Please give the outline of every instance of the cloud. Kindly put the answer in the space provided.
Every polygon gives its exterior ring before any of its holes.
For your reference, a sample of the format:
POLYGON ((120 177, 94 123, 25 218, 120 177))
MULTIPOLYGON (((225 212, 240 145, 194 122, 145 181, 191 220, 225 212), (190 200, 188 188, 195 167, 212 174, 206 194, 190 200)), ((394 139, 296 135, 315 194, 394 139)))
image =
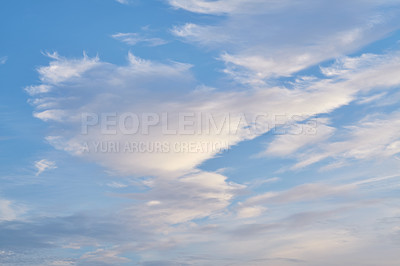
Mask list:
MULTIPOLYGON (((229 199, 217 190, 219 186, 226 190, 227 194, 233 193, 220 178, 210 175, 203 184, 200 174, 184 180, 185 185, 175 181, 170 184, 173 189, 165 185, 158 187, 156 191, 127 196, 139 201, 136 207, 116 209, 109 213, 88 212, 66 217, 39 217, 32 221, 8 223, 0 225, 0 236, 5 236, 0 243, 0 247, 12 250, 19 259, 14 259, 14 264, 24 265, 24 261, 31 261, 28 252, 20 253, 18 249, 31 250, 37 255, 34 260, 50 266, 49 257, 57 247, 71 248, 66 244, 75 243, 71 247, 80 246, 78 259, 59 259, 50 261, 73 262, 78 265, 113 265, 117 263, 129 263, 127 253, 131 259, 133 254, 144 265, 163 260, 163 263, 202 265, 217 261, 245 264, 262 264, 278 261, 280 265, 289 265, 302 261, 309 261, 311 265, 318 265, 319 261, 333 252, 346 256, 348 250, 362 252, 373 247, 377 248, 375 254, 380 254, 385 247, 384 241, 373 241, 393 234, 386 225, 376 235, 371 228, 378 217, 390 217, 391 209, 390 204, 372 203, 366 204, 351 198, 341 198, 341 202, 327 201, 323 204, 320 197, 327 195, 339 196, 345 191, 340 189, 328 191, 329 186, 310 186, 306 189, 302 186, 287 190, 268 203, 270 207, 265 214, 249 209, 243 209, 242 216, 237 217, 224 208, 210 217, 207 222, 191 222, 175 224, 177 222, 190 221, 191 217, 201 217, 218 205, 218 201, 229 199), (153 205, 146 209, 142 203, 156 197, 160 204, 153 205), (189 210, 190 206, 204 208, 204 214, 192 216, 195 210, 189 210), (286 205, 305 199, 304 203, 291 208, 286 205), (367 216, 368 220, 364 218, 365 213, 375 212, 374 217, 367 216), (175 226, 165 226, 165 221, 172 222, 175 226), (357 231, 351 228, 356 221, 357 231), (190 256, 181 250, 190 250, 190 256), (299 251, 299 242, 303 244, 299 251), (316 259, 315 254, 322 257, 316 259), (289 200, 284 199, 290 194, 289 200), (355 221, 354 217, 361 217, 355 221)), ((350 183, 358 188, 372 182, 380 183, 393 177, 376 177, 350 183)), ((161 183, 154 180, 145 182, 154 188, 161 183)), ((394 253, 390 251, 388 261, 395 261, 392 257, 394 253)), ((348 261, 352 257, 344 257, 343 262, 348 261)))
POLYGON ((8 58, 7 56, 3 56, 5 57, 0 57, 0 65, 3 64, 5 64, 7 62, 8 58))
POLYGON ((53 266, 61 266, 76 265, 74 261, 70 260, 57 260, 50 262, 49 266, 50 265, 53 266))
POLYGON ((120 257, 118 251, 111 249, 106 250, 104 249, 97 249, 97 250, 93 252, 89 252, 83 255, 80 259, 82 262, 78 263, 78 265, 112 265, 124 263, 127 263, 131 261, 130 259, 124 257, 120 257))
POLYGON ((114 0, 121 4, 127 4, 130 2, 127 0, 114 0))
POLYGON ((355 185, 350 185, 336 186, 321 184, 304 184, 306 185, 301 185, 287 191, 279 192, 270 192, 260 195, 252 197, 246 200, 246 204, 257 205, 268 203, 283 203, 296 202, 318 200, 322 198, 332 196, 344 194, 355 188, 355 185))
MULTIPOLYGON (((396 51, 390 54, 375 56, 375 64, 347 70, 338 76, 320 79, 298 78, 289 88, 268 86, 241 91, 230 91, 202 89, 194 80, 188 64, 173 62, 166 64, 140 59, 130 54, 128 65, 118 66, 85 56, 81 59, 70 59, 54 56, 50 66, 38 68, 43 87, 51 84, 52 90, 32 99, 31 103, 38 106, 35 116, 50 123, 55 122, 64 124, 69 130, 58 131, 56 126, 52 136, 48 136, 47 140, 55 147, 97 162, 102 165, 125 174, 160 176, 179 176, 190 172, 203 162, 219 153, 222 150, 209 148, 201 152, 176 151, 135 153, 129 152, 95 152, 95 143, 113 142, 123 147, 127 143, 166 143, 168 147, 202 143, 217 144, 223 149, 233 146, 242 141, 252 139, 269 131, 277 124, 276 117, 283 114, 290 118, 301 114, 299 123, 318 114, 330 112, 353 101, 360 92, 368 92, 376 88, 384 89, 400 83, 397 63, 399 56, 396 51), (108 113, 114 113, 118 122, 123 114, 132 113, 142 117, 148 114, 157 114, 160 121, 153 126, 148 134, 125 134, 119 130, 112 134, 102 134, 101 116, 108 113), (165 134, 166 119, 162 120, 162 113, 167 113, 168 129, 179 129, 179 114, 194 114, 193 123, 194 134, 165 134), (97 114, 100 122, 86 134, 82 134, 82 113, 97 114), (206 119, 197 119, 198 114, 203 118, 210 114, 223 131, 212 129, 206 119), (89 152, 85 151, 85 145, 89 145, 89 152), (229 113, 229 123, 224 123, 229 113), (69 70, 73 65, 74 71, 69 70)), ((331 134, 333 129, 328 126, 320 125, 320 132, 314 137, 301 135, 291 137, 292 147, 284 153, 298 149, 301 141, 312 143, 331 134)), ((284 146, 273 143, 269 151, 284 146)), ((289 136, 283 136, 280 141, 288 141, 289 136)), ((365 60, 363 56, 356 60, 365 60)))
MULTIPOLYGON (((130 225, 123 233, 119 222, 109 224, 104 233, 94 237, 103 243, 113 238, 119 246, 111 255, 124 258, 124 249, 136 250, 141 248, 140 253, 149 261, 157 261, 160 257, 149 254, 151 250, 173 249, 185 245, 200 245, 216 239, 225 243, 233 235, 224 231, 236 232, 236 237, 250 241, 238 232, 242 221, 264 224, 261 228, 279 228, 274 225, 290 213, 286 207, 305 203, 311 209, 316 208, 313 202, 324 202, 320 208, 333 207, 327 203, 330 198, 344 200, 349 191, 354 191, 353 187, 311 183, 281 191, 271 191, 237 201, 252 184, 242 185, 232 181, 222 174, 197 169, 201 163, 220 154, 219 150, 211 149, 193 153, 188 149, 175 152, 127 152, 107 150, 107 143, 125 144, 130 143, 165 143, 169 145, 189 143, 223 143, 225 149, 262 135, 281 123, 275 116, 283 114, 290 118, 298 115, 299 119, 294 120, 294 130, 300 126, 307 131, 314 128, 309 122, 317 115, 329 113, 354 101, 366 93, 383 92, 399 84, 398 52, 394 51, 383 55, 353 57, 348 59, 361 62, 343 65, 334 62, 327 76, 317 77, 298 77, 284 86, 245 86, 241 89, 208 88, 195 80, 189 64, 174 62, 163 63, 141 59, 129 53, 126 65, 118 65, 87 57, 70 59, 59 56, 53 56, 48 66, 38 67, 41 84, 53 87, 47 92, 32 95, 31 103, 35 106, 35 115, 52 125, 52 132, 46 139, 56 148, 101 165, 114 172, 139 178, 146 176, 142 181, 143 191, 132 193, 114 193, 113 196, 132 200, 130 204, 119 210, 117 220, 130 225), (168 113, 168 129, 179 129, 179 113, 213 114, 215 121, 224 121, 225 114, 230 114, 230 124, 220 130, 206 127, 204 121, 193 117, 193 128, 200 130, 195 134, 165 134, 162 122, 154 124, 147 133, 125 134, 119 130, 111 134, 104 134, 101 115, 115 113, 114 120, 118 122, 124 113, 138 114, 140 118, 149 113, 161 114, 168 113), (82 113, 99 114, 99 123, 82 132, 82 113), (106 143, 105 150, 94 151, 94 143, 106 143), (79 70, 67 75, 61 71, 72 66, 79 70), (134 233, 138 243, 131 244, 127 238, 134 233), (85 143, 91 145, 89 151, 85 151, 85 143), (367 64, 361 63, 364 59, 371 62, 367 64), (118 231, 125 236, 115 235, 118 231)), ((269 146, 269 155, 283 155, 301 153, 314 145, 326 142, 335 130, 328 119, 322 119, 318 122, 319 134, 311 137, 303 135, 282 135, 269 146)), ((263 229, 248 247, 261 246, 267 231, 263 229)), ((237 258, 259 257, 260 251, 244 250, 248 254, 238 253, 237 258)), ((301 218, 286 224, 297 235, 301 218)), ((295 252, 286 254, 280 250, 282 257, 308 259, 295 252)), ((217 250, 218 257, 232 256, 232 252, 217 250)), ((309 223, 313 224, 324 219, 309 215, 309 223)), ((289 241, 284 245, 293 245, 305 238, 301 237, 289 241)), ((198 250, 210 255, 210 246, 198 250)), ((335 230, 327 231, 326 238, 334 235, 335 230)), ((277 245, 281 236, 275 236, 273 243, 277 245)), ((230 250, 241 250, 232 243, 230 250)), ((276 258, 275 253, 271 252, 269 257, 276 258)), ((319 250, 310 246, 308 250, 319 250)), ((243 241, 236 244, 243 247, 243 241)), ((102 256, 96 253, 88 256, 102 256)), ((55 226, 55 230, 65 230, 55 226)), ((327 246, 335 243, 328 241, 327 246)), ((319 151, 311 155, 320 155, 319 151)), ((176 261, 172 254, 171 261, 176 261)), ((194 261, 189 259, 182 262, 194 261)))
POLYGON ((58 121, 60 122, 67 117, 67 113, 62 110, 52 109, 54 110, 48 110, 40 112, 34 113, 33 116, 40 119, 44 121, 58 121))
MULTIPOLYGON (((329 121, 325 119, 315 119, 314 123, 296 122, 295 119, 287 120, 292 123, 285 135, 276 136, 262 155, 275 156, 287 156, 297 158, 298 162, 293 168, 301 168, 329 158, 335 160, 322 168, 326 170, 346 165, 346 160, 355 159, 368 159, 382 157, 392 157, 399 152, 396 145, 398 139, 395 133, 399 127, 397 121, 399 114, 395 113, 378 113, 374 115, 369 115, 357 123, 339 130, 329 125, 329 121), (338 141, 338 136, 343 136, 343 141, 338 141)), ((397 61, 399 61, 399 52, 392 52, 391 55, 387 54, 380 55, 364 54, 358 57, 345 57, 337 60, 331 67, 321 67, 321 72, 330 77, 325 79, 308 78, 304 79, 297 79, 293 86, 312 90, 324 87, 329 90, 329 87, 337 91, 344 89, 349 91, 354 90, 353 96, 347 95, 354 99, 356 104, 365 104, 371 101, 376 106, 395 103, 388 102, 388 98, 397 97, 390 92, 399 84, 397 61), (367 97, 363 95, 373 95, 367 97)), ((353 102, 349 99, 348 103, 353 102)))
POLYGON ((318 143, 332 136, 335 131, 335 128, 328 126, 324 123, 323 119, 317 119, 308 123, 295 123, 288 131, 281 135, 276 137, 268 146, 267 150, 263 154, 267 155, 278 156, 286 156, 292 154, 299 149, 318 143))
POLYGON ((107 186, 114 188, 124 188, 128 186, 128 185, 116 182, 111 182, 113 183, 108 183, 107 186))
POLYGON ((18 204, 16 204, 12 201, 0 198, 0 222, 17 220, 17 219, 21 217, 19 216, 26 212, 26 208, 25 207, 18 204))
POLYGON ((51 86, 41 84, 43 85, 31 86, 27 87, 26 86, 25 91, 29 93, 28 94, 33 96, 34 95, 44 93, 50 92, 51 88, 51 86))
POLYGON ((192 12, 220 15, 221 19, 212 24, 199 22, 197 25, 191 22, 173 28, 172 32, 177 36, 188 42, 199 43, 215 50, 220 54, 220 60, 226 64, 225 72, 241 83, 262 84, 269 79, 290 76, 299 71, 329 59, 335 58, 354 51, 367 44, 382 38, 400 27, 400 22, 395 11, 388 6, 397 5, 391 1, 360 3, 356 2, 336 1, 324 1, 317 4, 313 1, 306 1, 295 3, 291 1, 244 1, 240 0, 224 1, 203 1, 199 0, 187 1, 174 0, 169 2, 173 7, 185 9, 192 12), (341 21, 337 21, 337 16, 341 16, 341 21))
POLYGON ((301 168, 325 159, 330 158, 334 160, 349 160, 353 159, 362 160, 368 160, 374 158, 386 158, 393 157, 400 152, 400 140, 398 133, 400 126, 399 122, 400 117, 398 113, 384 114, 376 116, 368 116, 359 122, 357 125, 349 126, 343 129, 346 133, 344 139, 340 141, 325 141, 319 144, 318 147, 312 147, 305 152, 313 154, 306 159, 303 153, 297 155, 299 161, 293 168, 301 168))
POLYGON ((160 38, 150 37, 141 36, 139 33, 117 33, 112 35, 113 38, 120 41, 132 46, 137 44, 140 43, 144 43, 150 46, 158 46, 163 45, 167 43, 168 42, 160 38))
POLYGON ((84 73, 89 70, 98 66, 98 58, 89 58, 84 52, 84 56, 82 60, 68 60, 64 58, 59 56, 56 52, 44 54, 50 58, 54 59, 50 65, 46 67, 39 67, 37 70, 41 77, 41 81, 47 84, 47 87, 53 84, 59 84, 65 81, 80 77, 84 73))
POLYGON ((197 13, 214 14, 243 14, 250 13, 252 14, 262 12, 268 12, 268 10, 273 10, 282 7, 287 6, 289 3, 294 4, 289 1, 273 1, 251 0, 240 0, 220 1, 192 0, 187 1, 183 0, 169 0, 169 4, 176 8, 184 9, 193 12, 197 13))
POLYGON ((259 216, 259 215, 265 211, 266 211, 266 208, 259 206, 255 206, 251 207, 245 207, 239 208, 237 215, 240 218, 251 218, 259 216))
POLYGON ((57 168, 56 163, 52 161, 46 160, 48 159, 43 159, 39 161, 36 161, 35 163, 35 167, 37 170, 36 176, 38 176, 42 173, 47 170, 49 170, 57 168))
POLYGON ((230 38, 227 34, 220 32, 216 32, 216 28, 212 26, 201 26, 191 23, 187 23, 182 26, 175 26, 171 29, 171 33, 176 36, 181 37, 185 39, 199 43, 203 45, 211 45, 216 43, 223 44, 230 42, 230 38), (208 38, 204 38, 205 35, 208 38))
POLYGON ((245 186, 226 181, 226 177, 216 173, 197 171, 199 172, 184 176, 176 180, 168 180, 158 179, 153 181, 150 186, 150 190, 145 194, 141 193, 135 194, 128 194, 127 197, 137 200, 146 201, 148 205, 136 205, 130 208, 128 212, 134 214, 133 219, 137 219, 138 223, 152 224, 159 226, 171 224, 178 224, 215 215, 222 212, 230 203, 233 199, 245 186))

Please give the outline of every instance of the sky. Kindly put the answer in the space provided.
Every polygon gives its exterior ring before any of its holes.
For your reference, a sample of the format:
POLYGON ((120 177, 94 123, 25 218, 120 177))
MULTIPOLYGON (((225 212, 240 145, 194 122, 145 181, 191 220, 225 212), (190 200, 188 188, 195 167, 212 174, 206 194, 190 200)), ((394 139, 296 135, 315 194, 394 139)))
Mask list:
POLYGON ((0 13, 0 265, 141 265, 145 266, 200 265, 310 265, 400 265, 400 0, 303 0, 34 0, 1 1, 0 13))

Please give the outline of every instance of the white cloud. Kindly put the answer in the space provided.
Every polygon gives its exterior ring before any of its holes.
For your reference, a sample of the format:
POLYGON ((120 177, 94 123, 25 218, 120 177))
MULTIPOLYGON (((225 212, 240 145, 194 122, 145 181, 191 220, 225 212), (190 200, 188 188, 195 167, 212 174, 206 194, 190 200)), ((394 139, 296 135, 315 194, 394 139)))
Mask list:
POLYGON ((49 265, 54 266, 61 266, 76 265, 76 263, 74 261, 70 260, 56 260, 49 263, 51 264, 49 265))
MULTIPOLYGON (((38 95, 33 95, 31 103, 37 106, 35 113, 42 113, 52 127, 52 135, 46 138, 54 147, 101 165, 116 173, 148 178, 141 183, 145 190, 138 193, 114 195, 132 199, 132 204, 119 211, 117 220, 130 225, 137 230, 148 233, 157 240, 139 239, 140 252, 149 260, 157 256, 146 251, 170 247, 206 243, 216 239, 216 243, 230 243, 230 250, 234 250, 238 259, 256 257, 263 253, 259 250, 250 250, 246 253, 240 253, 242 246, 248 248, 263 244, 267 233, 274 227, 274 235, 281 230, 289 230, 285 237, 290 237, 290 233, 297 233, 309 224, 318 225, 319 220, 327 221, 330 216, 338 215, 325 210, 334 208, 323 199, 342 199, 358 185, 331 186, 324 184, 304 184, 298 187, 281 191, 272 191, 254 196, 246 195, 246 189, 252 189, 251 184, 241 185, 231 181, 222 174, 197 170, 199 164, 218 155, 218 151, 192 152, 185 151, 177 152, 84 152, 84 143, 101 142, 124 143, 128 142, 197 143, 204 141, 234 145, 246 140, 251 140, 271 130, 276 123, 275 115, 301 115, 295 125, 304 125, 307 130, 307 121, 319 114, 325 114, 350 103, 366 93, 381 92, 400 83, 398 61, 400 57, 397 52, 375 56, 375 63, 346 65, 346 70, 325 78, 300 77, 287 87, 265 85, 239 90, 205 88, 194 80, 188 64, 174 62, 162 63, 141 59, 129 54, 127 64, 122 66, 104 62, 97 58, 94 67, 61 79, 58 71, 74 64, 86 65, 95 60, 90 58, 77 59, 53 58, 50 66, 57 64, 58 68, 41 67, 48 70, 39 73, 43 85, 52 85, 51 91, 38 95), (82 134, 81 112, 100 114, 117 112, 117 118, 127 112, 139 114, 169 112, 169 128, 177 128, 177 117, 179 113, 212 113, 217 120, 230 112, 232 124, 218 133, 214 129, 207 134, 202 121, 194 120, 195 129, 200 126, 200 134, 164 134, 161 124, 154 126, 148 134, 102 134, 101 126, 93 126, 86 134, 82 134), (315 208, 315 203, 321 203, 325 213, 320 216, 308 213, 287 219, 288 214, 297 214, 300 207, 295 204, 306 204, 308 210, 315 208), (242 125, 238 127, 242 112, 250 120, 260 114, 268 113, 268 117, 262 117, 249 129, 242 125), (63 116, 49 116, 58 110, 62 110, 63 116), (243 195, 248 198, 238 204, 236 200, 243 195), (197 224, 197 219, 204 220, 205 225, 197 224), (230 238, 238 238, 237 245, 230 238), (231 134, 231 127, 238 129, 231 134)), ((303 141, 309 145, 325 143, 333 131, 327 120, 320 120, 321 132, 313 138, 302 137, 285 139, 286 135, 271 144, 268 155, 293 153, 302 152, 308 148, 303 141)), ((219 256, 232 256, 232 251, 227 252, 213 246, 219 256)), ((270 242, 278 246, 282 238, 275 235, 270 242)), ((102 258, 100 254, 88 254, 87 260, 102 258)), ((109 256, 121 258, 119 249, 109 256)), ((210 245, 206 246, 202 251, 209 255, 210 245)), ((284 242, 284 248, 297 240, 284 242)), ((362 61, 367 57, 355 57, 362 61)), ((320 155, 319 150, 311 155, 320 155)), ((321 159, 308 156, 316 161, 321 159)), ((77 69, 86 69, 78 65, 77 69)))
POLYGON ((233 0, 223 1, 219 0, 215 1, 199 0, 169 0, 170 5, 176 8, 184 9, 189 11, 198 13, 215 14, 232 14, 239 13, 237 14, 249 13, 253 14, 256 13, 267 12, 270 10, 274 10, 285 6, 289 3, 293 5, 290 1, 260 0, 233 0))
POLYGON ((161 202, 156 200, 152 200, 154 201, 149 201, 145 204, 148 206, 153 206, 161 204, 161 202))
POLYGON ((250 188, 257 188, 262 186, 266 184, 270 184, 272 183, 279 182, 281 179, 277 177, 272 177, 274 178, 258 179, 253 180, 250 182, 246 182, 245 184, 250 188))
POLYGON ((167 180, 161 179, 154 180, 147 194, 131 194, 130 197, 134 199, 146 201, 147 205, 137 205, 127 209, 127 213, 132 213, 132 219, 142 224, 152 224, 157 228, 166 224, 178 224, 210 216, 220 214, 228 206, 235 195, 245 188, 245 186, 226 181, 226 177, 216 173, 199 171, 195 173, 175 179, 167 180))
POLYGON ((0 256, 11 256, 15 254, 14 252, 10 251, 0 250, 0 256))
MULTIPOLYGON (((394 156, 398 151, 396 144, 398 140, 396 133, 400 127, 397 122, 398 116, 397 112, 390 114, 382 114, 377 117, 369 116, 356 125, 348 127, 339 131, 331 126, 326 125, 323 119, 315 128, 317 134, 286 134, 275 138, 269 145, 265 154, 275 156, 289 156, 297 158, 299 162, 293 168, 299 168, 307 166, 328 158, 337 160, 329 165, 323 167, 324 170, 345 165, 347 159, 365 159, 394 156), (347 132, 347 140, 339 141, 330 141, 330 137, 334 137, 347 132)), ((299 79, 293 83, 294 87, 312 90, 323 88, 337 92, 331 97, 337 97, 345 90, 351 94, 343 93, 341 97, 352 97, 347 100, 349 104, 354 99, 361 98, 355 103, 367 103, 375 100, 375 105, 384 104, 389 96, 385 97, 390 89, 399 84, 400 80, 398 64, 400 56, 397 51, 390 54, 378 55, 365 54, 358 57, 340 59, 330 67, 321 68, 322 72, 331 78, 325 79, 299 79), (373 94, 372 98, 363 96, 373 94)), ((310 127, 302 123, 297 123, 295 128, 299 127, 304 128, 310 127)), ((319 100, 314 101, 310 98, 310 102, 319 102, 319 100)))
MULTIPOLYGON (((387 98, 384 96, 387 96, 387 92, 383 92, 383 93, 374 94, 370 96, 366 96, 361 98, 361 99, 356 102, 359 104, 368 104, 372 102, 375 102, 384 98, 387 98)), ((382 104, 382 102, 378 103, 381 104, 382 104)))
POLYGON ((97 66, 99 62, 98 58, 89 58, 85 53, 82 60, 71 59, 69 60, 59 56, 56 52, 52 53, 46 53, 47 56, 54 59, 49 66, 43 67, 39 67, 37 71, 39 72, 41 77, 41 81, 47 84, 48 87, 51 84, 59 84, 67 80, 70 80, 74 78, 79 78, 82 74, 91 69, 97 66))
POLYGON ((336 59, 335 63, 328 67, 321 67, 321 73, 328 77, 332 76, 336 76, 346 74, 353 71, 355 69, 369 68, 373 65, 387 61, 390 58, 381 57, 375 54, 364 54, 359 57, 344 57, 336 59))
POLYGON ((325 159, 330 158, 340 161, 339 167, 345 163, 340 160, 362 159, 365 160, 375 158, 386 158, 394 156, 400 152, 400 138, 398 133, 400 129, 400 117, 399 113, 379 115, 378 117, 367 117, 361 121, 356 125, 350 126, 344 129, 346 136, 343 140, 337 141, 327 141, 320 143, 318 147, 312 147, 305 152, 312 155, 307 157, 302 153, 297 155, 299 162, 293 167, 297 168, 304 167, 325 159))
POLYGON ((191 23, 187 23, 182 26, 176 26, 171 29, 171 33, 176 36, 181 37, 188 40, 188 41, 192 42, 194 41, 204 45, 211 45, 216 43, 223 44, 230 41, 230 37, 227 34, 219 32, 215 32, 216 28, 212 26, 201 26, 191 23), (205 35, 208 38, 204 38, 205 35))
POLYGON ((3 64, 5 64, 8 59, 8 57, 6 56, 2 57, 0 57, 0 65, 3 64))
POLYGON ((290 76, 301 70, 329 59, 341 56, 354 51, 367 44, 383 37, 400 27, 400 22, 395 11, 382 14, 381 8, 387 4, 396 5, 393 1, 374 2, 370 1, 361 3, 344 1, 323 1, 317 5, 312 1, 305 1, 293 3, 293 1, 260 1, 256 0, 246 1, 239 0, 225 1, 203 1, 199 0, 187 1, 174 0, 169 2, 172 6, 194 12, 213 14, 225 13, 219 22, 211 25, 187 23, 182 26, 175 26, 171 32, 187 41, 198 43, 214 48, 221 54, 220 59, 227 64, 225 72, 241 83, 261 84, 267 79, 283 76, 290 76), (339 15, 341 20, 337 21, 339 15))
POLYGON ((38 176, 42 173, 47 170, 49 170, 57 168, 56 163, 48 160, 47 159, 43 159, 39 161, 36 161, 35 163, 35 167, 37 170, 36 176, 38 176))
POLYGON ((40 119, 44 121, 50 121, 48 120, 57 121, 63 121, 67 116, 66 112, 62 110, 52 109, 53 110, 48 110, 40 112, 36 112, 32 115, 35 117, 40 119))
POLYGON ((130 2, 127 0, 114 0, 121 4, 127 4, 130 2))
POLYGON ((293 129, 277 137, 269 144, 267 149, 264 155, 283 156, 292 154, 303 147, 315 144, 324 140, 330 137, 334 132, 335 128, 325 125, 321 120, 316 119, 312 124, 308 123, 296 123, 293 129))
POLYGON ((237 213, 238 218, 252 218, 256 217, 260 215, 267 210, 265 208, 261 206, 253 206, 251 207, 244 207, 240 208, 239 206, 239 209, 237 213))
POLYGON ((139 43, 145 43, 149 45, 150 46, 158 46, 163 45, 167 43, 168 42, 160 38, 143 36, 137 33, 117 33, 111 36, 116 39, 129 45, 135 45, 139 43))
POLYGON ((335 186, 331 185, 321 184, 314 183, 316 184, 307 184, 301 185, 286 191, 278 192, 268 192, 261 195, 251 197, 245 201, 245 205, 259 205, 269 203, 274 204, 278 204, 294 202, 311 201, 331 196, 335 196, 347 193, 351 190, 356 188, 354 184, 347 185, 335 186))
POLYGON ((51 86, 42 84, 41 85, 33 86, 29 86, 24 89, 32 96, 38 94, 50 92, 51 88, 51 86))
POLYGON ((16 204, 12 201, 0 198, 0 223, 4 221, 12 221, 18 219, 22 214, 26 212, 26 208, 23 206, 16 204))
POLYGON ((270 207, 272 211, 274 205, 281 209, 284 206, 289 209, 289 204, 299 204, 297 203, 306 204, 308 203, 313 204, 328 199, 345 199, 346 197, 350 198, 351 195, 357 195, 357 190, 368 190, 368 187, 374 184, 381 184, 386 181, 398 178, 398 174, 395 175, 383 176, 368 178, 363 177, 348 183, 340 184, 310 183, 299 185, 284 191, 272 191, 249 197, 245 201, 238 203, 237 216, 240 218, 244 218, 257 217, 270 207))
POLYGON ((112 183, 108 183, 107 186, 114 188, 124 188, 128 186, 128 185, 117 182, 110 182, 112 183))
MULTIPOLYGON (((130 142, 179 144, 204 142, 221 145, 225 149, 244 140, 252 139, 272 129, 277 122, 275 116, 284 114, 289 117, 301 115, 297 125, 303 125, 301 121, 322 113, 328 113, 355 100, 359 93, 366 93, 379 88, 380 91, 400 83, 398 62, 400 57, 397 51, 386 55, 364 56, 348 59, 354 62, 346 65, 346 71, 341 71, 341 66, 334 65, 339 75, 323 79, 302 77, 292 83, 291 88, 262 86, 244 91, 225 91, 200 89, 192 77, 190 65, 174 62, 163 64, 141 59, 129 54, 129 65, 119 66, 86 57, 82 59, 67 59, 56 56, 49 67, 40 67, 39 72, 44 85, 51 83, 54 89, 31 100, 41 110, 34 112, 35 116, 49 122, 55 121, 65 125, 62 131, 54 130, 54 134, 46 139, 54 146, 93 161, 124 174, 159 176, 179 176, 194 170, 197 165, 218 154, 219 150, 209 148, 203 152, 145 152, 139 153, 125 152, 94 152, 94 143, 113 142, 123 145, 130 142), (120 130, 111 135, 103 134, 100 126, 94 126, 88 134, 81 134, 81 113, 100 114, 116 112, 118 120, 122 114, 128 112, 140 115, 148 113, 168 113, 168 128, 178 128, 179 113, 212 114, 215 119, 221 121, 229 114, 231 123, 220 132, 215 131, 207 133, 204 120, 194 119, 194 128, 201 130, 196 134, 163 134, 165 121, 154 126, 149 134, 123 134, 120 130), (68 69, 71 65, 76 65, 76 69, 83 69, 77 74, 65 76, 64 69, 68 69), (243 113, 249 121, 256 121, 250 129, 243 122, 243 113), (90 152, 83 152, 86 144, 90 146, 90 152), (360 62, 370 61, 366 66, 360 62), (85 69, 94 64, 90 71, 85 69), (269 115, 259 117, 258 114, 269 115), (375 63, 370 62, 372 57, 375 63)), ((317 126, 317 135, 283 135, 269 146, 268 154, 288 154, 304 147, 306 143, 310 144, 319 142, 328 137, 334 129, 323 123, 317 126)), ((317 161, 321 158, 312 157, 308 160, 317 161)))
POLYGON ((88 252, 82 256, 81 256, 80 260, 85 262, 86 263, 100 263, 108 265, 115 265, 117 262, 118 264, 127 263, 131 261, 131 260, 127 258, 120 256, 120 252, 114 248, 106 249, 102 249, 102 248, 96 250, 92 252, 88 252))

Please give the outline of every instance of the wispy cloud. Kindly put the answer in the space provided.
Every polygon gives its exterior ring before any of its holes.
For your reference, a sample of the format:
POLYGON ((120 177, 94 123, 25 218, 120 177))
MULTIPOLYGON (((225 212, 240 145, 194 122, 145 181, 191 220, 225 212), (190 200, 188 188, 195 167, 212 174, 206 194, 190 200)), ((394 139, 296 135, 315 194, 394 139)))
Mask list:
POLYGON ((94 263, 93 266, 97 263, 101 263, 101 265, 112 265, 124 263, 127 263, 131 261, 130 259, 120 256, 119 256, 121 252, 116 249, 98 249, 92 252, 88 252, 81 257, 80 260, 84 263, 90 263, 88 264, 94 263))
POLYGON ((52 86, 46 85, 40 84, 42 85, 32 86, 27 87, 26 86, 25 91, 29 93, 27 94, 34 95, 44 93, 46 93, 50 91, 52 86))
POLYGON ((52 161, 50 161, 46 159, 41 159, 43 160, 37 161, 35 163, 35 167, 37 170, 36 176, 38 176, 44 172, 45 171, 57 168, 56 163, 52 161))
POLYGON ((269 144, 267 149, 264 155, 281 156, 286 156, 292 154, 299 149, 303 147, 308 147, 312 145, 322 141, 330 137, 334 132, 336 128, 326 125, 324 119, 316 119, 311 123, 296 123, 284 134, 278 136, 269 144))
POLYGON ((117 182, 111 182, 113 183, 108 183, 107 186, 114 188, 123 188, 128 187, 128 185, 117 182))
POLYGON ((173 27, 172 33, 188 42, 197 43, 204 45, 220 53, 220 60, 226 64, 225 72, 229 74, 236 80, 243 83, 262 84, 266 79, 290 76, 301 70, 329 59, 341 56, 356 50, 366 44, 384 37, 399 26, 400 22, 395 14, 388 14, 384 17, 379 10, 380 6, 393 2, 389 0, 380 2, 369 2, 361 6, 357 3, 340 1, 340 5, 327 1, 323 1, 324 9, 310 1, 295 2, 291 1, 261 1, 257 0, 245 1, 240 0, 226 1, 215 1, 193 0, 189 1, 171 0, 170 4, 174 7, 198 13, 215 14, 223 14, 220 21, 211 25, 189 23, 173 27), (335 14, 342 14, 343 9, 350 11, 342 19, 340 24, 330 22, 335 20, 335 14), (304 25, 310 25, 305 31, 300 29, 304 25), (309 15, 303 17, 304 12, 309 15))
POLYGON ((6 221, 12 221, 17 219, 21 217, 19 216, 26 212, 26 207, 23 206, 15 203, 13 201, 0 198, 0 223, 6 221))
MULTIPOLYGON (((39 67, 37 71, 41 74, 42 79, 41 80, 42 82, 47 84, 45 88, 52 84, 59 84, 70 79, 75 78, 79 78, 82 74, 98 65, 98 57, 90 58, 84 53, 83 60, 69 59, 68 60, 65 58, 60 56, 58 53, 54 52, 55 53, 45 53, 45 55, 53 60, 49 66, 45 67, 39 67)), ((38 88, 42 88, 43 92, 43 86, 38 88)))
POLYGON ((116 39, 129 45, 135 45, 139 43, 143 43, 146 44, 150 46, 158 46, 163 45, 167 43, 168 42, 160 38, 143 36, 138 33, 117 33, 111 36, 116 39))
POLYGON ((376 158, 388 158, 393 157, 400 152, 400 139, 398 132, 400 129, 400 115, 396 113, 381 115, 383 114, 379 114, 375 117, 367 117, 355 125, 343 129, 346 133, 344 139, 340 141, 325 141, 321 143, 316 147, 311 147, 304 152, 312 155, 305 158, 304 153, 298 153, 299 162, 293 168, 299 168, 307 166, 329 158, 333 158, 335 162, 331 162, 332 166, 340 167, 345 164, 346 160, 364 160, 376 158))
POLYGON ((129 0, 114 0, 117 2, 121 4, 128 4, 129 2, 129 0))
POLYGON ((171 5, 176 8, 184 9, 189 11, 197 13, 214 14, 244 14, 248 13, 253 14, 262 13, 267 11, 274 10, 287 6, 289 4, 293 5, 293 3, 289 1, 285 0, 281 1, 271 1, 249 0, 239 0, 223 1, 219 0, 215 1, 199 0, 168 0, 171 5))
POLYGON ((0 64, 5 64, 7 62, 8 58, 7 56, 3 56, 5 57, 0 57, 0 64))

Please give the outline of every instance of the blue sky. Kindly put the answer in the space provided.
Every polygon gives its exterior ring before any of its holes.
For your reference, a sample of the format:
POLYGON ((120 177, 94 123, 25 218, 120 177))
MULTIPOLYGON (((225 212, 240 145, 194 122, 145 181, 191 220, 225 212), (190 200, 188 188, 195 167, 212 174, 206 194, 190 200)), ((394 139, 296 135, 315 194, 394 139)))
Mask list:
POLYGON ((0 3, 0 90, 0 265, 351 265, 398 265, 400 236, 399 182, 400 158, 400 2, 395 0, 314 1, 226 0, 138 0, 32 1, 14 0, 0 3))

